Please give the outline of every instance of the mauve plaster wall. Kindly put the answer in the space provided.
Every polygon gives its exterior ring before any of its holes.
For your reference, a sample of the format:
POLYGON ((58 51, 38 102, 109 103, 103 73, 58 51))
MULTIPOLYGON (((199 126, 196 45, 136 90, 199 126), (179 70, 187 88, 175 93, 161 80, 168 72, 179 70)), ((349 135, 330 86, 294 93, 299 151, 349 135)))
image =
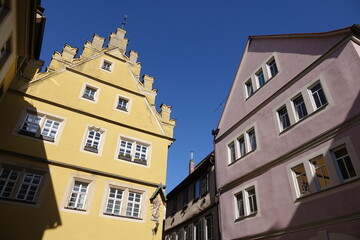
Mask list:
MULTIPOLYGON (((360 113, 360 69, 359 46, 350 41, 329 56, 319 65, 306 74, 287 89, 276 96, 267 104, 237 127, 234 131, 215 144, 216 160, 217 184, 220 189, 250 172, 274 160, 305 143, 350 118, 360 113), (329 104, 324 108, 310 115, 283 133, 279 134, 276 127, 275 111, 288 100, 296 95, 303 88, 321 76, 331 96, 327 96, 329 104), (258 149, 228 167, 227 152, 227 144, 254 125, 255 126, 258 149)), ((290 184, 287 166, 292 162, 305 157, 318 149, 330 148, 332 143, 346 138, 350 139, 352 145, 355 152, 354 160, 358 163, 360 155, 360 128, 358 124, 350 130, 276 166, 245 181, 240 181, 239 186, 227 189, 220 197, 220 209, 223 239, 229 239, 284 228, 289 226, 302 224, 360 210, 360 192, 359 181, 335 187, 329 190, 311 195, 301 200, 294 201, 290 184), (234 208, 234 193, 242 186, 255 182, 258 195, 258 214, 254 217, 249 217, 235 223, 234 208)), ((345 35, 339 35, 327 38, 309 39, 264 39, 252 41, 239 70, 219 126, 220 130, 218 137, 275 92, 339 41, 345 35), (271 57, 272 52, 276 52, 280 71, 274 78, 261 88, 255 94, 245 101, 243 83, 258 69, 260 65, 271 57)), ((359 227, 344 227, 349 234, 360 237, 359 227)), ((303 232, 304 236, 315 236, 314 232, 310 234, 303 232)), ((293 239, 280 237, 275 239, 293 239)))

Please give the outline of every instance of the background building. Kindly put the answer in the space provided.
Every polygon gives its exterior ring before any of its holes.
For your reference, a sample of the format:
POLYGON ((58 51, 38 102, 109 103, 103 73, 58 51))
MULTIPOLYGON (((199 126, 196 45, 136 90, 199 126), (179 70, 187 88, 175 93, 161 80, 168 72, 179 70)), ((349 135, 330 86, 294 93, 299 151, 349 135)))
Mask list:
POLYGON ((216 132, 215 143, 217 183, 220 196, 219 208, 222 239, 304 239, 319 240, 360 239, 360 160, 360 99, 359 95, 360 89, 359 79, 360 69, 360 29, 358 24, 351 27, 330 32, 305 34, 289 34, 266 36, 251 36, 248 41, 242 59, 216 132))
POLYGON ((167 195, 167 203, 166 216, 164 230, 164 238, 167 240, 200 239, 208 240, 213 239, 219 239, 218 224, 218 211, 216 195, 215 170, 214 163, 215 165, 214 152, 205 157, 194 169, 193 153, 191 154, 191 158, 189 166, 189 175, 167 195))
POLYGON ((0 118, 0 197, 1 222, 0 227, 1 239, 161 239, 162 227, 161 221, 164 217, 163 200, 163 186, 166 180, 166 173, 168 148, 173 142, 173 129, 176 121, 170 119, 171 107, 161 104, 159 113, 154 105, 157 92, 153 87, 154 78, 145 75, 140 79, 141 64, 137 61, 138 53, 131 51, 125 54, 128 41, 125 37, 125 30, 118 28, 116 32, 111 34, 108 45, 104 47, 104 38, 94 35, 92 42, 87 41, 80 56, 77 49, 66 44, 61 53, 55 52, 45 73, 38 73, 40 64, 27 64, 22 74, 18 74, 0 104, 0 110, 5 118, 0 118))
POLYGON ((9 87, 17 72, 21 72, 26 64, 39 59, 45 24, 45 18, 43 14, 44 10, 41 6, 41 0, 4 0, 0 2, 0 82, 0 100, 9 87))

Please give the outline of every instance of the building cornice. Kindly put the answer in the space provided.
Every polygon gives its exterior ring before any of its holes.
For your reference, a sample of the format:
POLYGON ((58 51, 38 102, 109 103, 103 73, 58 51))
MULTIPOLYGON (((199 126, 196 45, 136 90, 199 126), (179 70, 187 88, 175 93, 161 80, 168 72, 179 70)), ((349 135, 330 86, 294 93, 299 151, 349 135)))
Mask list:
POLYGON ((110 173, 109 172, 101 171, 85 167, 61 162, 40 157, 30 155, 22 153, 10 151, 8 150, 0 149, 0 153, 5 154, 24 159, 41 163, 60 167, 64 168, 68 168, 74 170, 80 171, 92 174, 94 174, 126 181, 138 184, 146 185, 146 186, 158 188, 160 184, 161 185, 164 190, 166 186, 161 184, 162 183, 156 183, 142 180, 128 177, 122 175, 110 173))

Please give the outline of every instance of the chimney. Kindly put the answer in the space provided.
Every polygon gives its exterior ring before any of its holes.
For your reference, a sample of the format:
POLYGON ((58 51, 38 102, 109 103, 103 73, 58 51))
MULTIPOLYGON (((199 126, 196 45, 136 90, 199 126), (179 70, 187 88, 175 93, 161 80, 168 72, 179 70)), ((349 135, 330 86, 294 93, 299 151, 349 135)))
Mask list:
POLYGON ((194 162, 193 158, 194 154, 192 150, 190 153, 189 169, 189 174, 191 174, 194 170, 194 162))

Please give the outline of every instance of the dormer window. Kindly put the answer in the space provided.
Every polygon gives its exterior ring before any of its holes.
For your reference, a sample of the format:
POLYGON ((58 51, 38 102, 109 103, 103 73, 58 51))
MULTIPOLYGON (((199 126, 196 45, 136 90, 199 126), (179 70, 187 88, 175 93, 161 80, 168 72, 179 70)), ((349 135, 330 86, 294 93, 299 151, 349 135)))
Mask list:
POLYGON ((128 111, 128 106, 129 100, 119 97, 117 107, 117 109, 125 111, 128 111))
POLYGON ((88 86, 86 86, 83 94, 83 98, 84 98, 94 101, 95 99, 95 97, 97 90, 96 88, 88 86))
POLYGON ((101 67, 102 69, 110 72, 112 71, 112 62, 105 60, 104 60, 101 67))
POLYGON ((269 77, 271 78, 275 76, 278 72, 278 70, 275 59, 273 57, 267 64, 269 71, 270 75, 269 77))
POLYGON ((255 73, 257 79, 258 85, 259 88, 263 86, 265 83, 265 79, 264 74, 261 68, 256 74, 255 73))

